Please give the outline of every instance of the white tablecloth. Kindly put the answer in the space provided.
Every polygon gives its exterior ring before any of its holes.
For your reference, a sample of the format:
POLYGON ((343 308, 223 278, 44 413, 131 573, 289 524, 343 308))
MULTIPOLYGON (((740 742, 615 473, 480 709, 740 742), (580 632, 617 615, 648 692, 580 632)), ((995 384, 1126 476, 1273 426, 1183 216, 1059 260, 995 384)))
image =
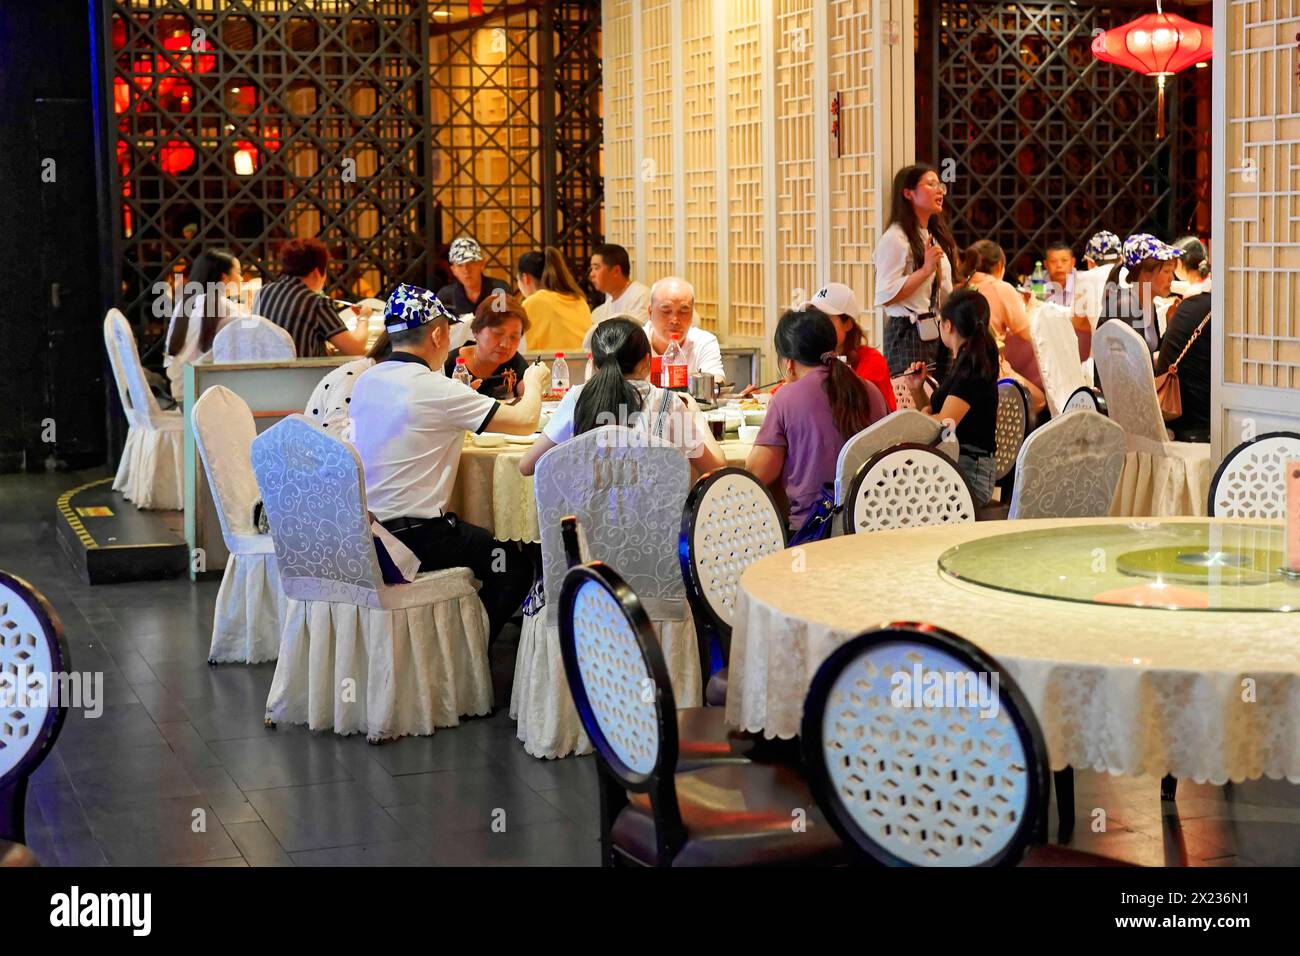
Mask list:
MULTIPOLYGON (((457 479, 448 508, 464 521, 486 529, 501 541, 541 542, 532 479, 519 474, 518 464, 528 446, 509 444, 489 448, 479 447, 467 439, 461 456, 457 479)), ((752 445, 732 439, 721 443, 729 465, 742 466, 752 445)))
POLYGON ((731 725, 776 738, 798 735, 804 697, 816 668, 838 645, 857 633, 890 621, 922 621, 948 628, 994 656, 1019 683, 1044 730, 1053 770, 1069 766, 1136 775, 1172 776, 1217 784, 1266 776, 1300 783, 1300 612, 1175 611, 1103 606, 1023 596, 951 581, 938 572, 937 557, 954 544, 1009 531, 1111 522, 1115 519, 1054 519, 928 527, 839 537, 764 558, 748 568, 740 581, 725 715, 731 725), (1242 701, 1248 687, 1253 687, 1254 702, 1242 701))

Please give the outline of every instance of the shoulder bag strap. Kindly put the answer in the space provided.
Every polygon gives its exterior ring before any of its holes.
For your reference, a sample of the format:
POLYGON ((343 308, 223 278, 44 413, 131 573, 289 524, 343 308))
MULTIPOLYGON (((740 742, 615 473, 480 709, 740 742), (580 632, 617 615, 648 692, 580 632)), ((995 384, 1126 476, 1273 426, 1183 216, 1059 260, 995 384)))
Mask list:
POLYGON ((1205 317, 1198 325, 1190 337, 1176 360, 1169 366, 1169 371, 1177 374, 1178 366, 1209 321, 1211 316, 1208 312, 1205 317))

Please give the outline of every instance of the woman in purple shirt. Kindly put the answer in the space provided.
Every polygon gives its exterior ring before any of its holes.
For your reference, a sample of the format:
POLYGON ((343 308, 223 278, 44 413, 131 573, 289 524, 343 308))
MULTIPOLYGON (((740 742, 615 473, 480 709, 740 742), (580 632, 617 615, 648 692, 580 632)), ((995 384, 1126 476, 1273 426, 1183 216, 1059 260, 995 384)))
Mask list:
POLYGON ((789 527, 800 529, 828 483, 833 485, 839 451, 849 438, 889 413, 884 398, 874 385, 861 379, 835 355, 837 333, 828 316, 816 309, 786 312, 779 321, 773 338, 779 366, 787 384, 772 396, 765 419, 745 465, 747 470, 789 502, 789 527))

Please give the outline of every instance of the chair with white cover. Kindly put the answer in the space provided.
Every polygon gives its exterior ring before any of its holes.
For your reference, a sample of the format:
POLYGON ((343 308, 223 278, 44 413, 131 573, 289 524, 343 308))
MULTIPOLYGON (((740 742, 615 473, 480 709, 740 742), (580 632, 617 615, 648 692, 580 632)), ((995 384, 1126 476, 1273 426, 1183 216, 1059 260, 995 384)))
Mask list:
POLYGON ((1170 441, 1155 392, 1151 354, 1144 339, 1124 321, 1108 321, 1099 326, 1093 338, 1093 355, 1106 399, 1109 417, 1123 427, 1127 437, 1125 463, 1112 513, 1121 516, 1205 515, 1210 475, 1210 444, 1170 441))
POLYGON ((742 572, 760 558, 783 550, 786 545, 786 524, 768 488, 742 468, 727 467, 705 474, 690 491, 682 518, 679 554, 682 574, 694 618, 703 674, 711 673, 711 644, 717 642, 723 667, 709 678, 705 691, 705 704, 719 707, 725 704, 727 669, 737 586, 742 572))
POLYGON ((362 373, 375 364, 372 358, 359 358, 333 369, 318 382, 307 403, 304 413, 308 419, 328 430, 341 432, 349 416, 350 399, 357 380, 362 373))
POLYGON ((1079 358, 1079 346, 1069 309, 1054 303, 1041 303, 1030 318, 1030 338, 1040 373, 1045 397, 1052 417, 1059 416, 1070 396, 1080 387, 1090 384, 1079 358))
POLYGON ((1096 412, 1080 411, 1056 418, 1034 431, 1024 442, 1018 455, 1015 483, 1010 502, 1009 518, 1052 518, 1103 517, 1109 514, 1124 463, 1127 436, 1119 425, 1096 412))
POLYGON ((68 703, 61 691, 69 684, 58 678, 71 673, 68 646, 59 617, 43 595, 22 579, 0 570, 0 674, 6 678, 0 685, 0 868, 39 865, 34 854, 25 846, 25 811, 28 780, 52 749, 67 716, 68 703))
POLYGON ((620 426, 608 425, 589 430, 549 450, 537 463, 533 482, 541 540, 544 607, 533 604, 524 612, 509 710, 526 751, 536 757, 555 758, 591 750, 565 681, 559 645, 559 595, 567 569, 560 520, 571 515, 577 518, 584 555, 617 568, 638 592, 658 630, 675 697, 681 706, 696 707, 701 699, 701 669, 692 614, 685 593, 677 552, 684 505, 690 488, 690 468, 684 453, 667 442, 620 426))
POLYGON ((1300 434, 1280 431, 1262 434, 1243 442, 1226 455, 1213 477, 1208 502, 1208 514, 1213 517, 1252 518, 1283 520, 1286 515, 1286 492, 1285 471, 1287 460, 1300 459, 1300 434))
POLYGON ((858 472, 845 499, 843 517, 844 533, 849 534, 889 529, 975 521, 976 509, 968 483, 952 460, 924 445, 905 443, 887 448, 874 455, 858 472))
POLYGON ((438 728, 458 725, 461 716, 489 714, 493 697, 488 654, 488 619, 468 567, 420 574, 410 583, 391 585, 383 581, 367 506, 361 461, 352 447, 299 415, 291 415, 258 436, 252 444, 252 462, 270 525, 281 585, 290 599, 266 712, 267 723, 305 723, 312 729, 330 729, 339 734, 363 732, 371 742, 406 735, 431 735, 438 728))
POLYGON ((998 382, 998 401, 995 424, 995 479, 1000 480, 1009 474, 1015 466, 1018 453, 1024 441, 1028 426, 1028 398, 1023 388, 1012 379, 1003 379, 998 382))
POLYGON ((284 329, 264 317, 252 315, 229 322, 214 336, 212 351, 213 363, 287 362, 296 359, 296 349, 292 336, 284 329))
POLYGON ((180 510, 183 506, 184 421, 180 410, 162 411, 147 384, 139 357, 135 337, 124 315, 118 309, 109 309, 104 322, 104 337, 119 395, 128 423, 128 434, 112 487, 142 510, 180 510))
POLYGON ((1107 415, 1107 409, 1105 400, 1098 389, 1088 386, 1081 386, 1071 394, 1063 409, 1063 413, 1079 410, 1085 410, 1107 415))
POLYGON ((254 507, 261 497, 251 462, 251 449, 257 430, 248 403, 226 387, 218 385, 207 389, 194 405, 192 415, 195 442, 215 504, 224 542, 229 554, 216 600, 209 663, 257 663, 276 659, 287 601, 280 587, 271 535, 258 533, 253 521, 254 507))
POLYGON ((959 456, 959 445, 954 435, 942 436, 943 426, 936 420, 911 407, 901 408, 887 415, 851 437, 841 448, 837 461, 835 487, 836 504, 841 504, 854 477, 862 466, 877 453, 895 445, 913 443, 933 447, 955 462, 959 456))
POLYGON ((818 811, 798 771, 782 764, 732 760, 701 766, 686 765, 679 722, 689 710, 678 710, 661 646, 642 600, 619 574, 599 560, 567 571, 560 596, 560 651, 567 688, 597 754, 602 860, 603 866, 760 866, 831 865, 845 861, 843 848, 818 811), (791 825, 798 816, 803 826, 791 825))
POLYGON ((1123 866, 1120 862, 1043 842, 1050 793, 1047 753, 1042 731, 1023 693, 1005 667, 959 636, 929 624, 895 623, 856 636, 838 647, 818 668, 805 701, 800 738, 808 780, 819 807, 859 863, 898 866, 1123 866))

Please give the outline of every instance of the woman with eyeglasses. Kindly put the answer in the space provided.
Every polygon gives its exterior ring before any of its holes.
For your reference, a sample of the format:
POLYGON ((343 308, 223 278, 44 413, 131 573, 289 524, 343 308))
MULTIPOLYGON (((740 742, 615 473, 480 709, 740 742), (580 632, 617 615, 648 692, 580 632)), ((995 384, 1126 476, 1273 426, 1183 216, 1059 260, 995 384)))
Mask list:
POLYGON ((876 305, 886 312, 883 349, 891 377, 900 375, 917 363, 935 366, 935 376, 942 379, 947 369, 948 353, 941 346, 938 329, 938 312, 951 294, 956 280, 957 246, 943 213, 946 188, 935 169, 927 164, 916 164, 900 170, 893 180, 890 223, 877 244, 874 255, 876 274, 876 305))

